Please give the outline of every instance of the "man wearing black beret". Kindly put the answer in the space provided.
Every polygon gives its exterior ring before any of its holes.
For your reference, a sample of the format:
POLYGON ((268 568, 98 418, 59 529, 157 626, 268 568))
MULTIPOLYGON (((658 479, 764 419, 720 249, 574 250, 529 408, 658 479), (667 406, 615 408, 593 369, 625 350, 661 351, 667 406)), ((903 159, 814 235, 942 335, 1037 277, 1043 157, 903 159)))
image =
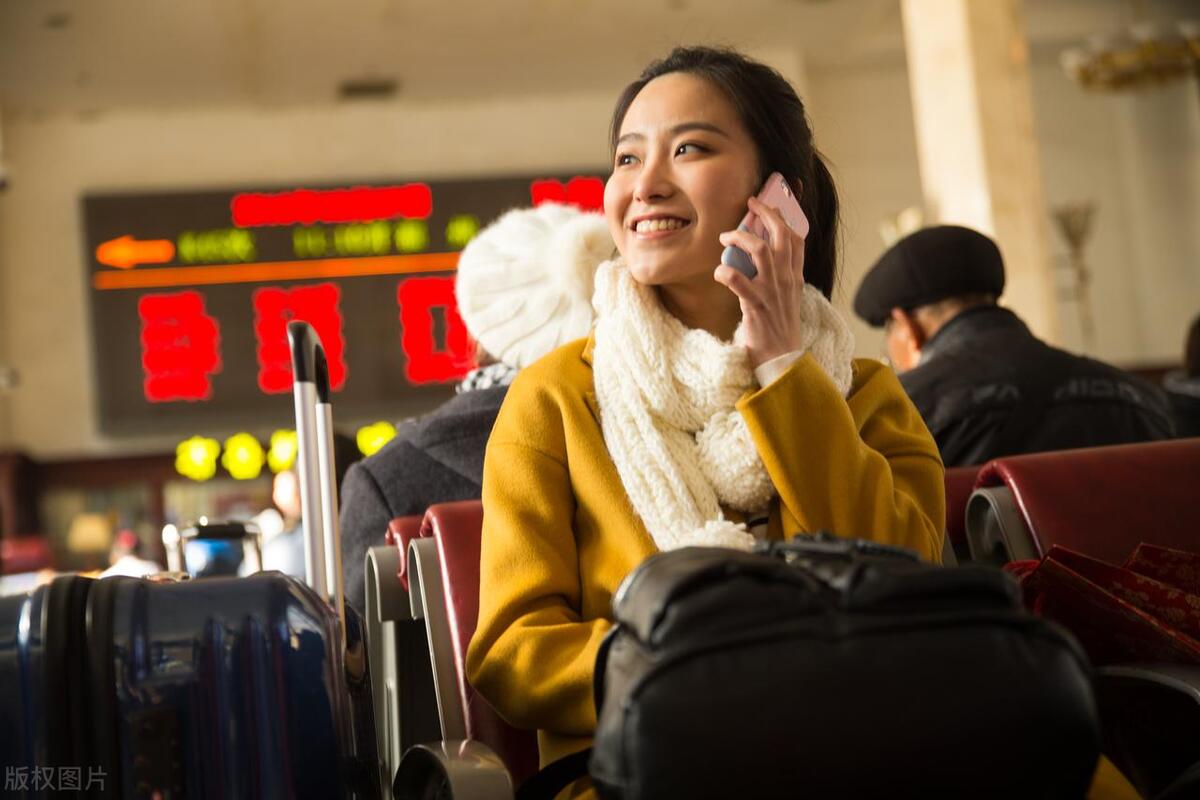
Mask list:
POLYGON ((854 311, 874 327, 884 326, 889 359, 937 442, 946 467, 976 464, 1004 455, 1170 438, 1174 430, 1163 392, 1143 380, 1101 362, 1065 352, 1038 340, 1014 313, 995 304, 1005 285, 1004 267, 999 249, 989 237, 962 226, 938 226, 916 231, 890 248, 865 276, 854 299, 854 311))

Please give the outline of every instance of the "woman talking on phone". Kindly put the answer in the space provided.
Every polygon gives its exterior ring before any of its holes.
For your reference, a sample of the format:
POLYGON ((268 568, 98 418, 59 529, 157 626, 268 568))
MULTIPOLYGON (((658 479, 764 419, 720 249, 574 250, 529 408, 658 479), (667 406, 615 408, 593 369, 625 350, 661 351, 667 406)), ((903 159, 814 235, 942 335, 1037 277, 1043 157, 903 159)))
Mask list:
POLYGON ((619 97, 612 122, 613 165, 603 204, 619 255, 597 269, 593 302, 598 316, 592 336, 559 348, 521 373, 512 385, 490 438, 486 455, 479 623, 467 657, 470 681, 510 723, 538 731, 542 765, 587 746, 596 724, 591 682, 597 647, 610 626, 611 597, 626 574, 654 552, 695 545, 749 549, 756 540, 821 530, 911 548, 928 560, 940 560, 944 511, 943 468, 934 442, 891 371, 876 361, 852 360, 852 334, 829 302, 837 272, 838 198, 830 173, 817 152, 803 104, 787 81, 772 69, 730 51, 683 47, 649 66, 619 97), (810 226, 789 227, 779 210, 754 199, 774 172, 783 176, 810 226), (741 249, 752 268, 753 278, 721 261, 726 247, 741 249))

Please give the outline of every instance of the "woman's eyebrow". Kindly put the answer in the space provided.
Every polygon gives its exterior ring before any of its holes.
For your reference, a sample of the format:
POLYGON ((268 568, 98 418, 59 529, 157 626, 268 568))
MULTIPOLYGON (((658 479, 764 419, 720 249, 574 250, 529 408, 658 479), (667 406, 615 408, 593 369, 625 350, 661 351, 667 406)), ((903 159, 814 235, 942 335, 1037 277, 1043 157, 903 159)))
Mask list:
POLYGON ((679 124, 670 129, 673 135, 678 135, 683 133, 697 130, 710 132, 728 138, 728 134, 718 126, 711 123, 699 121, 692 121, 679 124))
MULTIPOLYGON (((691 121, 678 124, 669 129, 669 133, 673 136, 692 131, 707 131, 729 139, 728 134, 718 126, 711 123, 699 121, 691 121)), ((647 137, 641 132, 629 132, 619 137, 617 141, 618 145, 631 140, 643 141, 647 137)))

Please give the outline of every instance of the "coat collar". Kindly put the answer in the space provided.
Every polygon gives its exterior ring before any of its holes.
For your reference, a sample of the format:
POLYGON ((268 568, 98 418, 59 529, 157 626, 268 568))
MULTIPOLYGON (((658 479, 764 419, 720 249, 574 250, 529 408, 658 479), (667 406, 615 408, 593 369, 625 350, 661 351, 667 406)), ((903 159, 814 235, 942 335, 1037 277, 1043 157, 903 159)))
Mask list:
POLYGON ((593 363, 593 356, 595 344, 595 329, 589 332, 584 348, 581 353, 581 358, 584 363, 591 367, 593 363))
POLYGON ((923 364, 935 357, 944 353, 973 346, 978 338, 998 332, 1004 332, 1010 335, 1032 336, 1027 327, 1012 311, 1002 307, 993 305, 979 305, 964 310, 943 325, 928 341, 922 351, 919 364, 923 364))
MULTIPOLYGON (((598 401, 596 396, 593 376, 593 380, 583 394, 585 402, 598 425, 600 424, 600 413, 598 401)), ((583 350, 581 352, 581 359, 591 371, 593 364, 593 357, 595 342, 595 330, 593 329, 589 334, 583 350)))

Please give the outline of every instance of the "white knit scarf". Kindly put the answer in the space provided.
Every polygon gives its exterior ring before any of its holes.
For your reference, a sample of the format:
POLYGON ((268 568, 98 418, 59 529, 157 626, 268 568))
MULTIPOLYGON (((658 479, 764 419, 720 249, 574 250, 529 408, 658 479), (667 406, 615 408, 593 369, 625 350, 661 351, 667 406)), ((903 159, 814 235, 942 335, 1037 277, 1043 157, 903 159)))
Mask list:
MULTIPOLYGON (((604 440, 633 506, 661 552, 691 545, 750 548, 755 541, 744 525, 725 519, 721 505, 744 512, 763 512, 776 492, 735 402, 756 383, 739 328, 730 344, 701 329, 689 329, 662 307, 654 289, 637 283, 620 258, 602 264, 597 270, 593 300, 597 316, 593 362, 594 382, 604 440)), ((844 397, 851 387, 853 338, 847 325, 818 290, 805 285, 801 312, 805 325, 802 349, 811 353, 844 397)))

